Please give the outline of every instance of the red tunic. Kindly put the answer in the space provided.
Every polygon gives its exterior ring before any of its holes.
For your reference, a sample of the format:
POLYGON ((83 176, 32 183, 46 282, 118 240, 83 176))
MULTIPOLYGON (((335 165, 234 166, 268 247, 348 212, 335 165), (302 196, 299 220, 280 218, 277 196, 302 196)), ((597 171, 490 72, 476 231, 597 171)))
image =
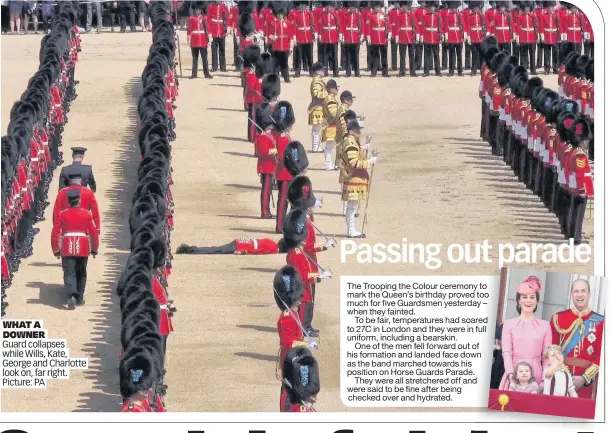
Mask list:
POLYGON ((70 208, 60 212, 58 220, 53 226, 51 237, 51 246, 53 252, 60 252, 62 256, 83 257, 88 257, 91 250, 97 251, 99 247, 99 236, 90 212, 80 208, 70 208))
POLYGON ((190 47, 202 48, 208 46, 209 39, 208 38, 208 33, 206 29, 206 17, 202 15, 200 16, 190 16, 187 25, 187 35, 190 39, 190 47))
POLYGON ((440 41, 441 23, 441 19, 439 13, 431 13, 427 11, 423 16, 421 32, 423 36, 423 42, 426 44, 438 44, 440 41))
POLYGON ((277 325, 280 343, 280 364, 282 366, 287 353, 292 349, 295 342, 303 340, 303 332, 299 324, 296 319, 297 315, 297 312, 291 311, 283 311, 278 318, 277 325))
POLYGON ((208 28, 211 37, 216 38, 226 37, 229 20, 229 11, 226 5, 222 3, 213 3, 208 6, 206 15, 207 19, 208 28))
POLYGON ((361 15, 358 11, 354 12, 347 11, 344 15, 341 24, 341 33, 344 39, 344 43, 349 44, 359 44, 361 40, 361 15))
MULTIPOLYGON (((554 314, 551 321, 552 335, 552 343, 559 345, 563 348, 564 362, 574 376, 583 376, 588 382, 597 377, 601 358, 603 335, 603 316, 589 310, 582 313, 575 309, 571 309, 554 314)), ((578 397, 583 398, 593 398, 593 387, 587 386, 578 390, 578 397)))
POLYGON ((311 285, 317 283, 318 273, 315 264, 312 264, 310 260, 301 248, 295 248, 288 251, 286 259, 287 265, 292 266, 300 273, 304 286, 304 295, 302 301, 303 303, 312 302, 311 285))
POLYGON ((384 13, 380 12, 371 14, 368 21, 367 34, 370 38, 370 43, 373 45, 387 45, 387 33, 391 28, 384 13))
POLYGON ((594 36, 593 29, 591 23, 585 14, 582 14, 583 26, 583 36, 585 41, 587 41, 594 42, 594 36))
POLYGON ((472 12, 467 15, 464 24, 464 29, 466 33, 471 39, 471 43, 476 44, 482 42, 485 36, 484 23, 484 17, 483 13, 479 12, 472 12))
POLYGON ((291 21, 285 18, 281 20, 275 19, 271 25, 269 35, 270 41, 272 44, 272 50, 286 52, 290 51, 291 46, 291 42, 294 37, 294 27, 291 21))
POLYGON ((291 140, 289 136, 283 133, 276 130, 272 130, 272 135, 275 141, 277 151, 278 159, 276 166, 275 175, 276 180, 281 181, 289 181, 293 179, 293 177, 285 167, 284 164, 284 158, 279 156, 285 155, 283 154, 288 144, 291 140))
POLYGON ((361 11, 361 25, 362 33, 363 37, 368 36, 368 27, 370 18, 374 13, 374 9, 372 8, 363 8, 361 11))
POLYGON ((152 292, 160 307, 160 312, 159 331, 161 335, 166 336, 174 330, 172 324, 171 318, 169 314, 168 307, 168 300, 165 288, 164 288, 159 279, 160 275, 157 274, 153 276, 152 283, 152 292))
POLYGON ((309 10, 305 10, 293 9, 289 14, 289 19, 293 24, 297 44, 310 44, 313 42, 314 24, 314 18, 313 13, 309 10))
POLYGON ((244 255, 251 255, 274 254, 278 252, 278 247, 277 242, 270 239, 264 238, 239 238, 234 241, 236 246, 236 251, 244 255))
POLYGON ((443 15, 442 22, 442 31, 444 35, 447 39, 447 42, 451 44, 457 44, 463 42, 463 33, 462 20, 459 12, 455 11, 449 11, 443 15))
POLYGON ((60 190, 57 195, 53 209, 53 224, 56 224, 59 220, 59 216, 61 212, 71 207, 70 206, 67 196, 67 192, 73 190, 80 190, 80 203, 79 207, 88 211, 91 213, 95 226, 99 232, 101 228, 99 210, 95 194, 88 188, 78 185, 71 185, 60 190))
POLYGON ((494 16, 492 21, 487 21, 491 27, 489 29, 496 38, 499 43, 508 43, 512 41, 512 33, 510 23, 510 13, 506 12, 503 13, 497 12, 494 16))
POLYGON ((574 178, 574 183, 569 179, 569 186, 572 194, 588 197, 594 197, 594 186, 593 179, 588 157, 584 150, 580 148, 572 149, 569 159, 569 165, 568 170, 574 178))
POLYGON ((532 13, 521 13, 518 18, 518 30, 519 42, 529 44, 537 42, 537 31, 534 14, 532 13))
POLYGON ((321 32, 320 35, 320 39, 322 43, 333 44, 338 43, 339 39, 340 20, 337 13, 333 10, 329 11, 327 10, 322 13, 320 19, 319 27, 321 32))
POLYGON ((561 32, 568 42, 577 43, 582 43, 582 22, 580 13, 574 13, 570 11, 560 20, 561 32))
POLYGON ((543 43, 549 45, 553 45, 559 42, 560 38, 559 34, 560 30, 559 25, 558 14, 552 11, 544 10, 542 14, 537 19, 537 26, 539 31, 542 35, 543 39, 543 43))
POLYGON ((252 68, 247 68, 245 75, 245 85, 244 100, 246 104, 257 103, 259 98, 260 100, 259 80, 255 72, 252 68))
POLYGON ((269 130, 257 135, 255 142, 255 152, 258 158, 257 165, 257 174, 274 174, 276 171, 276 167, 278 159, 275 140, 273 133, 269 130))

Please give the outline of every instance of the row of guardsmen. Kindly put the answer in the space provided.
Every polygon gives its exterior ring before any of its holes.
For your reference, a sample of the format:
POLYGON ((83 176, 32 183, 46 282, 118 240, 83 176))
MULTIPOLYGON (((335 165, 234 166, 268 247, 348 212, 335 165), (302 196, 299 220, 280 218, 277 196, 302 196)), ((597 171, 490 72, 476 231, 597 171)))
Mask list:
MULTIPOLYGON (((55 65, 54 54, 46 57, 45 42, 41 51, 41 63, 38 80, 31 80, 31 86, 24 95, 32 96, 32 100, 24 99, 16 104, 13 108, 7 136, 2 137, 2 237, 1 241, 2 315, 8 303, 4 301, 6 296, 5 291, 11 284, 13 274, 19 267, 20 259, 31 256, 33 239, 38 230, 33 227, 34 223, 44 220, 44 208, 49 204, 46 200, 53 170, 61 161, 62 155, 59 149, 61 145, 61 135, 66 122, 70 103, 76 98, 74 72, 79 57, 80 45, 79 29, 75 26, 70 29, 68 44, 64 53, 59 59, 59 63, 55 65), (13 129, 20 121, 20 117, 29 118, 28 104, 38 105, 35 100, 42 88, 48 89, 48 113, 33 125, 28 122, 22 126, 31 129, 29 145, 25 143, 24 130, 19 127, 13 129), (60 71, 56 81, 48 87, 38 85, 42 76, 51 75, 54 67, 60 71)), ((62 15, 62 19, 68 19, 66 15, 62 15)))
MULTIPOLYGON (((415 1, 390 1, 390 6, 385 9, 383 1, 323 1, 313 8, 310 1, 239 2, 230 9, 219 1, 206 7, 205 2, 194 2, 194 10, 205 11, 195 32, 206 35, 205 40, 196 47, 206 48, 212 45, 212 71, 216 71, 217 53, 221 53, 221 70, 225 70, 225 36, 230 33, 234 35, 234 54, 237 71, 241 68, 243 39, 251 36, 240 31, 240 21, 244 13, 250 14, 254 23, 253 30, 266 51, 273 53, 279 70, 289 82, 288 57, 293 56, 292 66, 296 77, 304 70, 311 75, 315 44, 320 62, 337 77, 340 69, 346 70, 346 76, 360 75, 359 57, 361 45, 365 45, 367 60, 366 71, 371 71, 374 76, 381 70, 383 76, 388 76, 388 49, 390 45, 391 69, 405 77, 408 66, 410 75, 423 68, 426 76, 432 68, 437 75, 449 68, 450 75, 462 74, 464 53, 464 67, 475 75, 481 65, 477 45, 488 35, 494 35, 502 46, 518 58, 521 65, 528 67, 533 75, 542 66, 547 73, 558 68, 558 43, 564 41, 573 43, 580 50, 593 57, 594 37, 590 21, 577 7, 567 2, 545 1, 490 1, 487 10, 483 1, 415 1)), ((207 77, 207 49, 202 55, 205 59, 207 77)))
POLYGON ((527 69, 519 65, 517 58, 502 50, 493 36, 483 41, 484 63, 481 70, 480 95, 482 102, 482 120, 481 135, 491 146, 493 154, 502 156, 507 165, 511 167, 518 179, 539 196, 548 209, 557 215, 563 235, 577 244, 583 242, 582 229, 587 204, 594 196, 594 189, 590 150, 593 146, 594 115, 593 104, 594 60, 586 55, 581 55, 574 51, 563 53, 561 72, 562 82, 557 91, 545 88, 540 77, 529 77, 527 69))

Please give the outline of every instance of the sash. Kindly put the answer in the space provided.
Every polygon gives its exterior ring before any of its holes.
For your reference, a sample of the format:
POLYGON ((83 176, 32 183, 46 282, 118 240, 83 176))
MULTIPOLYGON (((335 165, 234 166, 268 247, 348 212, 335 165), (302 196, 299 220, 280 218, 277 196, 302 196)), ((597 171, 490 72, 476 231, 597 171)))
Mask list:
POLYGON ((589 333, 587 330, 592 326, 594 327, 600 323, 604 320, 604 316, 594 313, 581 325, 577 325, 571 334, 571 336, 564 346, 563 351, 564 356, 568 356, 570 353, 589 333), (580 334, 578 328, 582 328, 584 331, 583 335, 580 334))

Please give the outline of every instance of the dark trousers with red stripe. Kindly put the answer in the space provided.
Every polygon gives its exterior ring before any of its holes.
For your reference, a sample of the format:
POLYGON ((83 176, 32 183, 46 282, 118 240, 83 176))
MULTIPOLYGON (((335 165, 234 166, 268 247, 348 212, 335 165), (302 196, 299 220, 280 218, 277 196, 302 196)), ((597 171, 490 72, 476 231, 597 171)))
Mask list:
POLYGON ((277 213, 276 218, 276 233, 282 233, 284 219, 287 212, 288 206, 287 195, 288 185, 289 181, 277 181, 278 189, 277 213))
POLYGON ((268 218, 271 214, 270 205, 271 187, 272 189, 273 174, 261 174, 261 194, 260 198, 261 208, 261 218, 268 218))

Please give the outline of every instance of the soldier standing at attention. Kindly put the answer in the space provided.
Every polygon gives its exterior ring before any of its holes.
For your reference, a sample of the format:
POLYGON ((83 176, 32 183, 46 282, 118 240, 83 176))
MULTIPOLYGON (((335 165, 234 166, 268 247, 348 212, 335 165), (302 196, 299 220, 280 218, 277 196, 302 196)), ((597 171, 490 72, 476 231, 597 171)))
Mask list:
POLYGON ((383 8, 384 4, 381 0, 374 3, 374 13, 370 15, 368 22, 367 33, 367 40, 370 46, 372 61, 371 77, 375 77, 379 69, 382 69, 382 73, 384 77, 388 77, 388 36, 390 29, 387 17, 384 13, 383 8))
POLYGON ((216 72, 219 65, 221 72, 227 72, 226 66, 225 41, 230 21, 229 16, 229 11, 226 5, 221 1, 218 0, 208 6, 207 11, 207 27, 212 38, 212 72, 216 72))
POLYGON ((332 171, 336 169, 333 158, 333 150, 335 146, 335 139, 337 130, 335 120, 336 122, 337 112, 339 108, 339 104, 336 98, 339 91, 338 86, 335 80, 332 79, 327 82, 326 87, 327 95, 324 101, 323 108, 323 118, 324 118, 322 126, 323 138, 325 142, 325 162, 327 171, 332 171))
POLYGON ((462 24, 462 19, 456 8, 461 4, 457 1, 449 1, 448 4, 447 11, 442 22, 444 38, 447 43, 449 51, 449 76, 453 76, 457 68, 459 76, 463 76, 462 54, 463 38, 464 30, 462 24))
POLYGON ((82 164, 84 157, 84 155, 87 149, 83 147, 71 147, 72 153, 73 163, 62 168, 59 178, 59 191, 69 185, 69 180, 68 173, 74 168, 80 171, 82 180, 81 184, 85 187, 89 187, 94 193, 96 190, 96 185, 91 165, 82 164))
POLYGON ((406 76, 406 53, 409 59, 410 76, 416 76, 415 49, 418 37, 418 26, 415 14, 412 10, 410 0, 403 0, 402 6, 397 15, 392 32, 392 37, 399 43, 399 77, 406 76))
POLYGON ((80 192, 77 188, 66 193, 71 208, 60 212, 58 221, 54 222, 51 237, 51 245, 53 253, 57 258, 61 257, 64 276, 64 284, 69 293, 68 308, 73 309, 84 304, 84 295, 87 277, 87 261, 90 254, 94 257, 97 255, 99 246, 99 235, 90 212, 80 207, 80 192))
POLYGON ((187 37, 191 50, 193 61, 191 79, 197 78, 198 63, 198 59, 201 53, 204 76, 208 79, 214 78, 210 75, 208 67, 208 52, 207 47, 210 46, 211 42, 208 35, 206 19, 202 14, 201 8, 195 8, 195 15, 190 17, 187 23, 187 37))

